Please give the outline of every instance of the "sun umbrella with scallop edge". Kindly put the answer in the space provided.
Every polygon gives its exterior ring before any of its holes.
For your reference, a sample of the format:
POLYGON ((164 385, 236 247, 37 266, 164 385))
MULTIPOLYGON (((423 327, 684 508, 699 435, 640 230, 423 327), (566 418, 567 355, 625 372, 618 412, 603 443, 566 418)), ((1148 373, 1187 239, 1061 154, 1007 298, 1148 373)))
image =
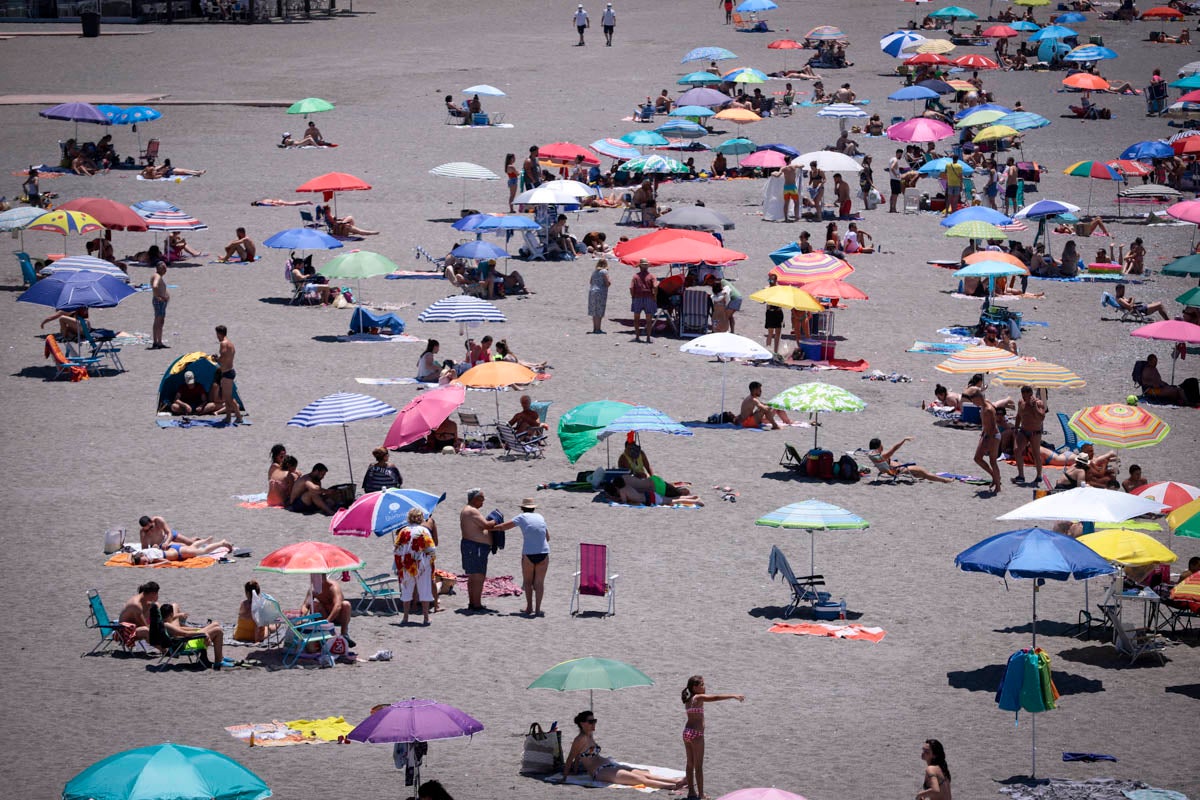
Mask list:
POLYGON ((67 782, 61 795, 62 800, 149 800, 169 797, 175 800, 262 800, 271 796, 272 792, 258 776, 236 761, 218 752, 174 743, 165 743, 124 751, 107 757, 91 765, 67 782))
MULTIPOLYGON (((373 708, 370 716, 347 734, 347 740, 373 743, 414 745, 431 741, 472 736, 484 730, 483 724, 459 708, 431 700, 414 697, 382 708, 373 708)), ((413 785, 420 787, 421 757, 413 758, 411 749, 406 751, 413 769, 413 785)))
POLYGON ((768 406, 783 410, 810 414, 813 420, 814 438, 814 449, 817 445, 817 440, 820 427, 819 413, 854 413, 866 408, 866 402, 843 388, 815 381, 794 386, 781 392, 767 402, 768 406))
POLYGON ((1170 426, 1158 417, 1140 406, 1132 406, 1121 403, 1085 407, 1072 415, 1068 424, 1082 439, 1115 448, 1128 449, 1147 447, 1161 443, 1170 432, 1170 426))
POLYGON ((102 230, 104 226, 89 214, 79 211, 61 210, 46 211, 25 226, 26 230, 42 231, 60 234, 64 237, 64 253, 68 235, 73 234, 84 235, 102 230))
POLYGON ((1025 362, 1019 357, 1001 348, 979 345, 964 348, 937 365, 935 370, 950 374, 968 374, 994 372, 1002 372, 1021 365, 1025 362))
POLYGON ((763 118, 754 112, 746 109, 733 108, 729 108, 718 112, 713 118, 732 122, 738 126, 740 132, 741 126, 761 121, 763 118))
POLYGON ((289 544, 266 555, 254 569, 258 571, 286 574, 308 574, 319 575, 359 569, 364 565, 364 561, 351 552, 340 546, 331 543, 316 541, 303 541, 289 544))
POLYGON ((370 184, 351 174, 338 172, 330 172, 312 179, 304 183, 294 190, 298 193, 321 193, 325 202, 332 201, 334 206, 334 215, 337 216, 337 193, 351 191, 365 191, 373 189, 370 184))
POLYGON ((468 389, 476 391, 491 391, 495 398, 497 425, 500 421, 499 402, 499 393, 514 388, 523 387, 535 381, 537 377, 535 372, 522 364, 506 361, 493 361, 480 364, 466 371, 457 379, 460 384, 468 389))
POLYGON ((815 530, 834 530, 838 531, 861 530, 869 528, 869 521, 845 509, 830 503, 813 499, 786 505, 755 520, 755 525, 775 528, 808 530, 810 534, 810 575, 815 574, 815 530))

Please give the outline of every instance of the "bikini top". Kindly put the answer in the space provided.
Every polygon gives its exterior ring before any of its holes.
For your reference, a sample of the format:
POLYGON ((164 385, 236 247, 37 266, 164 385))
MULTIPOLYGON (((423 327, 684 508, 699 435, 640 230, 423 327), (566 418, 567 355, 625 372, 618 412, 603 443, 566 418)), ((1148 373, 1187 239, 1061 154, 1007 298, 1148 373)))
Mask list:
POLYGON ((599 756, 601 752, 601 748, 597 743, 593 742, 591 746, 581 751, 579 758, 587 758, 599 756))
POLYGON ((685 708, 685 713, 689 715, 697 714, 703 717, 704 711, 703 705, 698 705, 696 706, 689 706, 685 708))

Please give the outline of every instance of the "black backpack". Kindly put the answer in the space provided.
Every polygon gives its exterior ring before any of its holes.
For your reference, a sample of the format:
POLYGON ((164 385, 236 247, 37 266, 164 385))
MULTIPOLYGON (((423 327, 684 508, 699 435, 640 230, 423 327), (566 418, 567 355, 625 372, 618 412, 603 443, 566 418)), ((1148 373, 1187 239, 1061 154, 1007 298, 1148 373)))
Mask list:
POLYGON ((858 464, 854 458, 847 454, 843 454, 834 467, 834 474, 839 480, 850 482, 858 482, 860 478, 860 469, 858 464))

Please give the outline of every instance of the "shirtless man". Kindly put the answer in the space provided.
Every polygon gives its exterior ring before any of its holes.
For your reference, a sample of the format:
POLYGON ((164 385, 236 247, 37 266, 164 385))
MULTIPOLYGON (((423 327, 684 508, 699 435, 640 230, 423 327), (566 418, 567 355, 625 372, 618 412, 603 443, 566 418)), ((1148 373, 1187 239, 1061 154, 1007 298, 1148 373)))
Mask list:
POLYGON ((135 634, 131 642, 148 639, 148 623, 150 606, 158 602, 160 587, 155 581, 149 581, 139 586, 136 593, 127 601, 117 620, 122 624, 133 626, 135 634))
POLYGON ((1139 311, 1143 314, 1158 313, 1164 320, 1170 317, 1161 302, 1146 303, 1142 303, 1133 298, 1126 296, 1126 285, 1123 283, 1118 283, 1115 288, 1115 297, 1118 304, 1123 309, 1131 311, 1139 311))
POLYGON ((236 238, 225 247, 225 255, 217 260, 222 263, 227 263, 235 254, 239 259, 243 263, 254 262, 256 255, 256 245, 246 234, 245 228, 240 227, 236 229, 236 238))
POLYGON ((473 488, 467 492, 467 502, 460 512, 460 527, 461 535, 460 550, 463 571, 468 575, 468 611, 489 611, 482 603, 482 591, 486 575, 488 558, 491 552, 493 522, 485 518, 481 511, 485 498, 481 488, 473 488))
POLYGON ((1167 383, 1161 376, 1157 368, 1158 360, 1156 354, 1148 354, 1141 376, 1141 384, 1147 397, 1160 401, 1178 405, 1185 405, 1185 398, 1183 392, 1179 387, 1167 383))
POLYGON ((851 191, 848 183, 843 180, 840 173, 834 173, 834 184, 835 198, 838 204, 838 213, 839 219, 846 219, 851 216, 852 206, 851 191))
POLYGON ((310 120, 305 133, 307 138, 311 139, 318 145, 324 145, 326 143, 320 131, 315 124, 315 122, 310 120))
POLYGON ((1035 470, 1034 482, 1040 485, 1042 478, 1043 460, 1041 456, 1041 439, 1044 432, 1044 425, 1047 408, 1041 397, 1037 396, 1031 386, 1021 386, 1020 392, 1021 398, 1018 402, 1015 419, 1016 427, 1016 443, 1013 457, 1016 463, 1017 475, 1013 482, 1024 485, 1025 452, 1027 448, 1035 470))
POLYGON ((974 460, 988 475, 992 480, 990 488, 993 494, 999 493, 1002 487, 998 465, 999 437, 996 408, 991 402, 987 401, 983 391, 977 386, 972 386, 962 393, 963 402, 971 402, 980 408, 982 433, 974 455, 974 460))
POLYGON ((778 171, 784 182, 783 194, 784 208, 784 221, 798 221, 800 216, 800 199, 797 178, 798 168, 789 162, 778 171), (794 208, 794 215, 789 219, 788 212, 789 204, 794 208))
POLYGON ((644 179, 639 187, 632 195, 632 207, 642 210, 644 224, 653 225, 658 216, 657 203, 654 191, 650 179, 644 179))
POLYGON ((140 543, 142 548, 156 547, 165 549, 173 544, 202 546, 212 542, 212 537, 198 538, 187 537, 171 529, 163 517, 144 515, 139 520, 139 533, 140 543))
POLYGON ((348 633, 348 629, 352 614, 351 605, 344 597, 342 590, 338 584, 330 581, 326 575, 320 575, 320 588, 313 591, 311 605, 305 611, 320 614, 329 622, 339 626, 340 632, 349 647, 353 648, 357 645, 348 633))
POLYGON ((856 99, 856 94, 851 88, 849 83, 845 83, 832 94, 831 100, 835 103, 854 103, 856 99))
POLYGON ((165 262, 160 261, 156 267, 155 274, 151 277, 152 303, 154 313, 152 330, 153 334, 153 343, 149 349, 155 350, 169 348, 162 340, 167 306, 170 299, 170 294, 164 278, 168 268, 165 262))
POLYGON ((1130 493, 1139 488, 1148 485, 1148 480, 1143 476, 1141 466, 1134 464, 1129 467, 1129 477, 1121 483, 1122 488, 1125 492, 1130 493))
POLYGON ((539 150, 538 146, 534 145, 529 148, 529 155, 523 163, 521 177, 523 184, 522 191, 534 188, 541 184, 541 172, 538 160, 539 150))
POLYGON ((776 430, 780 429, 780 421, 790 426, 791 422, 785 411, 772 408, 761 400, 762 386, 760 382, 755 381, 748 384, 749 394, 743 400, 738 414, 735 418, 735 424, 745 428, 761 427, 765 421, 776 430))
POLYGON ((321 486, 321 482, 327 474, 327 467, 322 463, 316 463, 310 472, 299 477, 294 483, 289 498, 287 509, 296 513, 309 514, 319 512, 331 517, 334 511, 326 499, 327 491, 321 486))
POLYGON ((227 337, 227 328, 223 325, 219 325, 214 329, 219 343, 219 352, 210 357, 218 363, 219 383, 221 395, 223 399, 225 415, 224 424, 230 424, 231 416, 236 415, 236 423, 243 423, 243 417, 234 394, 234 382, 236 378, 236 371, 234 367, 234 360, 236 352, 235 345, 227 337))
POLYGON ((703 503, 698 496, 681 494, 678 490, 668 484, 669 490, 675 492, 664 495, 656 492, 653 481, 630 476, 616 476, 602 487, 607 497, 618 502, 634 506, 682 505, 703 507, 703 503))
POLYGON ((548 425, 540 421, 537 411, 531 408, 531 398, 527 395, 521 395, 519 402, 522 409, 509 420, 509 424, 520 438, 527 438, 540 436, 548 429, 548 425))

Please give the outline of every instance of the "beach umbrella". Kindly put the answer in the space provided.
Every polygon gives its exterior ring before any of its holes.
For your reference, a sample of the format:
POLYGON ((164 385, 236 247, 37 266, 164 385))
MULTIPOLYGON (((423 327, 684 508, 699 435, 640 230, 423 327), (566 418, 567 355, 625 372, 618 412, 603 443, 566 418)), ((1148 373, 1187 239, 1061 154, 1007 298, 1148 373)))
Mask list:
POLYGON ((83 197, 69 201, 58 206, 58 210, 67 211, 78 211, 89 215, 107 229, 140 232, 148 229, 144 220, 131 207, 105 198, 83 197))
POLYGON ((654 132, 664 136, 673 136, 688 139, 699 139, 709 134, 708 129, 701 125, 686 119, 673 119, 654 129, 654 132))
POLYGON ((1126 566, 1142 566, 1165 563, 1171 563, 1177 560, 1176 554, 1153 538, 1141 532, 1122 529, 1110 529, 1087 534, 1077 538, 1079 542, 1089 547, 1104 559, 1126 566))
POLYGON ((880 38, 880 50, 893 58, 905 58, 904 51, 908 47, 918 45, 926 40, 925 36, 915 31, 907 30, 899 30, 880 38))
POLYGON ((654 685, 654 680, 637 668, 622 661, 588 656, 559 663, 542 674, 529 685, 526 689, 551 689, 559 692, 589 690, 589 710, 594 709, 593 694, 595 690, 613 691, 625 688, 654 685))
POLYGON ((1179 602, 1187 602, 1196 605, 1200 605, 1200 572, 1195 572, 1186 579, 1177 584, 1171 591, 1169 596, 1171 600, 1179 602))
POLYGON ((712 107, 723 106, 731 101, 731 96, 710 87, 695 87, 679 95, 676 101, 677 106, 691 106, 712 107))
POLYGON ((731 138, 715 146, 713 149, 718 152, 728 155, 742 155, 755 152, 757 145, 751 140, 744 138, 731 138))
POLYGON ((936 366, 937 371, 950 374, 967 374, 997 372, 1002 372, 1022 364, 1022 359, 1006 350, 989 346, 977 345, 964 348, 936 366))
POLYGON ((689 239, 709 245, 719 246, 720 242, 710 232, 676 229, 659 230, 639 236, 627 241, 619 242, 613 247, 613 254, 619 259, 633 259, 622 263, 637 264, 636 252, 643 249, 683 239, 689 239))
POLYGON ((811 499, 782 507, 755 520, 755 525, 778 528, 808 530, 810 534, 810 575, 815 574, 815 530, 862 530, 869 527, 869 523, 861 517, 843 508, 820 500, 811 499))
POLYGON ((888 96, 889 99, 898 101, 919 100, 933 99, 939 96, 937 92, 922 86, 914 85, 905 87, 888 96))
POLYGON ((598 432, 633 408, 633 405, 618 401, 602 400, 589 402, 575 407, 560 416, 557 428, 557 434, 569 463, 575 463, 587 451, 598 443, 598 432))
MULTIPOLYGON (((995 280, 1000 277, 1007 277, 1017 275, 1028 275, 1028 270, 1023 266, 1017 266, 1010 263, 998 261, 982 261, 967 266, 954 272, 954 277, 967 278, 975 278, 986 279, 988 283, 988 291, 987 298, 989 305, 995 291, 995 280)), ((985 223, 959 223, 963 224, 987 224, 985 223)))
POLYGON ((354 483, 347 429, 350 422, 381 417, 396 413, 396 409, 371 396, 357 393, 338 392, 318 399, 307 405, 285 424, 289 426, 307 428, 340 425, 343 430, 350 482, 354 483))
POLYGON ((1168 513, 1167 522, 1174 535, 1200 539, 1200 500, 1194 500, 1168 513))
POLYGON ((839 280, 847 277, 854 272, 854 266, 825 252, 815 251, 807 254, 797 254, 778 264, 770 270, 770 274, 774 274, 779 284, 800 286, 818 280, 839 280))
POLYGON ((906 52, 920 54, 946 55, 956 49, 956 45, 951 41, 944 39, 929 39, 914 45, 910 44, 905 47, 906 52))
POLYGON ((982 36, 988 38, 1010 38, 1018 36, 1019 32, 1010 25, 999 24, 988 27, 982 31, 982 36))
MULTIPOLYGON (((468 736, 481 731, 485 728, 480 722, 458 708, 426 699, 411 698, 380 709, 374 709, 371 715, 346 735, 348 740, 372 743, 412 744, 468 736)), ((411 759, 411 752, 406 750, 405 754, 410 757, 413 771, 412 784, 418 788, 421 784, 421 758, 411 759)))
POLYGON ((103 759, 80 772, 67 783, 62 794, 62 800, 227 800, 260 800, 271 796, 272 792, 258 776, 231 758, 210 750, 172 743, 165 743, 121 752, 103 759))
POLYGON ((803 45, 796 41, 791 39, 780 39, 771 42, 767 46, 768 49, 779 49, 784 50, 803 49, 803 45))
MULTIPOLYGON (((997 210, 982 206, 967 206, 952 213, 938 223, 943 227, 949 228, 963 222, 976 221, 988 223, 996 226, 1009 225, 1014 221, 997 210)), ((989 251, 981 251, 989 255, 989 251)))
POLYGON ((1102 161, 1087 160, 1077 162, 1064 169, 1063 174, 1071 176, 1096 178, 1106 180, 1123 181, 1121 174, 1102 161))
POLYGON ((512 201, 517 205, 572 205, 578 203, 579 197, 575 192, 565 187, 549 188, 543 184, 516 195, 512 201))
POLYGON ((539 224, 528 217, 518 214, 471 214, 458 220, 451 224, 452 228, 459 231, 480 233, 485 232, 498 232, 504 230, 537 230, 541 228, 539 224))
POLYGON ((469 162, 447 162, 430 169, 429 173, 437 176, 458 179, 462 180, 462 205, 466 205, 465 195, 468 181, 484 181, 499 180, 500 176, 488 168, 469 162))
POLYGON ((112 125, 111 121, 106 114, 95 106, 84 102, 67 102, 39 112, 39 116, 49 119, 71 121, 75 122, 75 139, 78 140, 78 126, 80 122, 102 125, 112 125))
POLYGON ((487 84, 478 84, 466 88, 462 90, 462 94, 467 95, 478 95, 492 97, 507 97, 506 93, 498 88, 487 84))
POLYGON ((886 132, 887 137, 895 141, 910 142, 934 142, 953 136, 953 127, 941 121, 922 117, 918 117, 887 127, 886 132))
POLYGON ((1051 25, 1042 28, 1029 37, 1029 42, 1038 42, 1050 39, 1062 39, 1076 37, 1078 36, 1077 32, 1064 26, 1056 25, 1051 25))
POLYGON ((484 300, 467 295, 455 295, 438 300, 422 311, 418 318, 418 322, 457 322, 461 324, 487 322, 506 322, 505 316, 496 306, 484 300))
POLYGON ((980 111, 976 111, 958 120, 953 127, 960 129, 991 124, 1005 116, 1005 112, 995 109, 988 109, 980 111))
POLYGON ((1195 224, 1200 224, 1200 200, 1193 199, 1176 203, 1167 207, 1166 211, 1167 215, 1177 219, 1195 224))
POLYGON ((825 106, 817 112, 817 117, 828 118, 834 118, 838 120, 840 129, 845 130, 845 119, 856 119, 867 118, 869 115, 862 109, 855 105, 847 103, 832 103, 825 106))
POLYGON ((104 226, 89 214, 80 211, 58 210, 44 212, 26 225, 25 230, 50 232, 59 234, 64 237, 64 252, 66 248, 66 240, 68 235, 73 234, 84 235, 103 230, 104 226))
POLYGON ((703 118, 713 116, 716 112, 707 107, 698 105, 681 105, 674 108, 668 115, 669 117, 684 118, 703 118))
POLYGON ((846 173, 855 173, 863 171, 861 165, 853 158, 842 153, 828 150, 814 151, 801 154, 792 159, 791 164, 798 167, 807 168, 815 161, 819 169, 829 173, 841 172, 846 173))
POLYGON ((524 387, 537 379, 536 372, 519 363, 504 361, 493 361, 479 364, 463 373, 457 380, 462 386, 475 391, 491 391, 495 395, 497 425, 500 421, 499 404, 499 393, 515 387, 524 387))
POLYGON ((1073 11, 1058 15, 1055 21, 1058 24, 1073 24, 1087 21, 1087 15, 1073 11))
POLYGON ((39 281, 17 297, 17 301, 49 306, 61 311, 69 311, 84 308, 103 308, 114 307, 123 299, 135 293, 127 284, 128 277, 123 281, 106 274, 84 270, 63 275, 52 275, 39 281))
POLYGON ((1055 493, 1036 499, 998 517, 997 520, 1038 520, 1061 521, 1122 522, 1147 514, 1162 514, 1166 507, 1156 500, 1119 491, 1082 486, 1069 490, 1055 493))
POLYGON ((985 128, 973 137, 972 142, 979 143, 1009 138, 1017 136, 1019 132, 1007 126, 998 124, 994 124, 985 128))
MULTIPOLYGON (((1200 88, 1200 75, 1194 73, 1194 72, 1169 83, 1169 87, 1189 90, 1200 88)), ((1184 136, 1194 134, 1195 131, 1178 133, 1176 136, 1184 136)), ((1195 64, 1200 64, 1200 62, 1192 62, 1195 64)), ((1185 68, 1180 68, 1181 72, 1185 68)))
POLYGON ((967 264, 973 264, 985 261, 999 261, 1010 264, 1024 269, 1028 269, 1021 260, 1011 254, 998 251, 989 251, 978 251, 967 256, 962 260, 967 264))
MULTIPOLYGON (((923 65, 932 66, 948 66, 953 63, 944 55, 937 53, 924 52, 907 58, 903 63, 910 66, 919 66, 923 65)), ((930 44, 927 42, 917 47, 922 47, 930 44)))
POLYGON ((1149 9, 1141 14, 1140 18, 1144 20, 1149 19, 1175 20, 1182 19, 1184 15, 1181 11, 1167 6, 1160 6, 1149 9))
POLYGON ((786 165, 787 161, 787 157, 777 152, 770 150, 759 150, 740 160, 741 166, 769 169, 779 169, 786 165))
POLYGON ((1175 301, 1187 307, 1200 307, 1200 287, 1194 287, 1175 298, 1175 301))
POLYGON ((766 404, 771 407, 794 412, 807 413, 813 416, 814 442, 813 447, 817 447, 817 439, 820 427, 819 420, 819 413, 853 413, 863 410, 867 404, 857 396, 840 387, 815 381, 794 386, 779 393, 766 404))
POLYGON ((322 231, 307 227, 283 230, 262 241, 264 246, 279 249, 306 250, 323 250, 334 249, 343 247, 343 243, 339 240, 322 231))
POLYGON ((982 70, 988 70, 999 69, 1000 65, 995 61, 985 56, 978 54, 969 54, 953 58, 953 63, 957 66, 965 69, 982 70))
POLYGON ((1019 32, 1031 32, 1040 30, 1041 26, 1031 21, 1024 20, 1020 20, 1009 23, 1009 27, 1019 32))
POLYGON ((743 0, 734 8, 738 13, 756 13, 773 10, 778 8, 777 4, 771 0, 743 0))
POLYGON ((546 161, 558 164, 572 164, 577 157, 582 157, 584 163, 591 165, 598 165, 601 161, 584 147, 568 142, 559 141, 538 146, 538 155, 539 161, 546 161))
POLYGON ((365 562, 350 551, 331 543, 316 541, 303 541, 289 544, 270 553, 261 560, 253 570, 283 574, 300 574, 323 575, 338 571, 348 571, 362 568, 365 562))
POLYGON ((509 258, 509 253, 503 248, 485 241, 477 239, 457 246, 451 251, 451 255, 460 258, 478 260, 509 258))
POLYGON ((620 140, 613 138, 606 138, 590 143, 589 148, 601 155, 618 160, 627 160, 640 157, 641 153, 635 148, 629 146, 620 140))
POLYGON ((1162 270, 1162 274, 1170 276, 1183 277, 1195 277, 1200 278, 1200 255, 1188 255, 1180 258, 1165 266, 1162 270))
POLYGON ((91 256, 81 255, 66 257, 53 262, 41 270, 41 275, 63 275, 83 271, 88 271, 109 276, 124 283, 129 283, 129 276, 117 266, 107 261, 91 256))
POLYGON ((970 10, 957 6, 948 6, 930 13, 929 16, 936 19, 955 19, 970 20, 977 19, 978 15, 970 10))
POLYGON ((309 114, 331 111, 335 108, 334 104, 321 98, 309 97, 298 101, 289 106, 286 111, 287 114, 307 116, 309 114))
POLYGON ((691 61, 712 61, 731 60, 737 58, 736 54, 724 48, 712 46, 705 46, 695 48, 688 52, 683 58, 680 63, 687 63, 691 61))
POLYGON ((717 83, 722 83, 723 79, 719 76, 707 71, 699 71, 688 73, 677 80, 677 84, 681 85, 702 86, 717 83))
POLYGON ((304 183, 294 190, 298 193, 321 193, 326 202, 332 200, 334 207, 334 215, 337 216, 337 192, 370 190, 372 186, 361 179, 348 173, 330 172, 312 179, 304 183))
POLYGON ((757 150, 761 151, 766 150, 777 152, 789 158, 797 158, 800 154, 798 150, 788 145, 781 143, 768 143, 759 145, 757 150))
POLYGON ((557 179, 540 184, 538 188, 543 188, 547 190, 564 193, 578 199, 598 195, 598 190, 585 183, 578 181, 566 179, 557 179))
POLYGON ((936 92, 940 95, 947 94, 953 94, 959 91, 945 81, 937 79, 931 78, 916 83, 916 86, 926 88, 936 92))
POLYGON ((398 265, 386 257, 371 251, 353 250, 334 257, 319 268, 316 273, 329 278, 355 280, 358 286, 357 299, 361 306, 361 280, 368 278, 393 273, 400 269, 398 265))
POLYGON ((736 82, 739 77, 747 74, 751 75, 761 80, 752 82, 758 82, 765 81, 768 77, 763 71, 750 67, 739 67, 725 72, 722 77, 727 82, 736 82))
POLYGON ((634 146, 660 146, 668 143, 667 138, 652 130, 645 130, 643 129, 630 132, 620 137, 620 140, 634 146))
POLYGON ((162 118, 162 113, 156 109, 146 106, 134 106, 123 108, 106 106, 105 111, 111 122, 116 125, 133 125, 133 130, 137 135, 138 147, 141 151, 140 132, 136 126, 140 123, 153 121, 162 118), (108 113, 108 108, 113 108, 112 112, 108 113))
POLYGON ((686 174, 690 172, 689 168, 678 160, 657 155, 650 155, 637 158, 624 162, 618 167, 618 171, 636 174, 650 175, 655 174, 659 175, 686 174))
MULTIPOLYGON (((1113 159, 1103 163, 1120 173, 1124 177, 1144 177, 1150 175, 1153 171, 1150 167, 1141 162, 1127 159, 1113 159)), ((1157 192, 1161 191, 1169 193, 1174 192, 1174 196, 1182 197, 1182 194, 1170 187, 1162 187, 1152 184, 1130 187, 1128 191, 1148 190, 1157 192)))
POLYGON ((1014 219, 1043 219, 1064 214, 1080 212, 1081 208, 1073 204, 1055 200, 1040 200, 1023 208, 1013 215, 1014 219))
POLYGON ((835 279, 822 279, 803 283, 803 290, 816 298, 843 300, 868 300, 868 296, 858 288, 847 282, 835 279))
MULTIPOLYGON (((1163 115, 1172 118, 1186 119, 1194 117, 1200 114, 1200 103, 1186 102, 1176 102, 1169 106, 1163 115)), ((1189 148, 1184 148, 1184 152, 1195 152, 1189 148)))
POLYGON ((711 231, 716 230, 731 230, 735 228, 734 221, 722 214, 706 207, 700 206, 681 206, 667 213, 656 218, 655 224, 660 227, 711 231))
POLYGON ((436 495, 422 490, 393 488, 365 494, 358 498, 347 508, 338 510, 331 519, 329 529, 332 534, 367 537, 373 534, 378 537, 389 535, 407 524, 407 513, 414 508, 420 508, 427 517, 432 515, 438 504, 445 499, 446 494, 436 495))
MULTIPOLYGON (((806 800, 803 796, 773 788, 756 787, 738 790, 721 796, 716 800, 806 800)), ((924 0, 911 0, 916 3, 924 0)))
POLYGON ((1062 80, 1062 84, 1069 87, 1087 91, 1098 91, 1110 88, 1109 82, 1097 75, 1084 72, 1077 72, 1062 80))
POLYGON ((1114 59, 1118 57, 1116 52, 1106 47, 1095 45, 1083 45, 1073 49, 1062 57, 1064 61, 1080 63, 1093 62, 1104 60, 1114 59))
MULTIPOLYGON (((722 246, 714 242, 710 244, 703 239, 688 237, 662 237, 651 244, 644 244, 635 239, 638 244, 632 247, 620 249, 614 249, 614 253, 621 262, 631 266, 637 266, 643 259, 653 266, 658 266, 678 264, 699 264, 722 265, 747 259, 746 254, 722 246)), ((670 229, 663 229, 663 233, 693 233, 695 232, 670 229)))
POLYGON ((1027 385, 1037 389, 1081 389, 1087 384, 1080 376, 1065 367, 1045 361, 1028 361, 1001 371, 995 378, 995 382, 1001 385, 1017 387, 1027 385))
POLYGON ((773 357, 771 353, 751 339, 727 332, 719 332, 701 336, 681 346, 680 351, 685 353, 719 359, 722 365, 721 412, 725 412, 726 361, 735 359, 758 360, 768 360, 773 357))
POLYGON ((1161 443, 1170 432, 1170 426, 1158 417, 1140 406, 1132 406, 1122 403, 1086 407, 1072 414, 1068 424, 1082 439, 1115 448, 1130 449, 1152 446, 1161 443))
POLYGON ((845 40, 849 37, 839 28, 835 26, 822 25, 813 28, 805 34, 803 38, 807 40, 820 41, 832 41, 845 40))
MULTIPOLYGON (((1184 344, 1200 344, 1200 325, 1180 320, 1163 320, 1142 326, 1131 331, 1130 335, 1139 338, 1176 342, 1184 344)), ((1174 380, 1176 358, 1172 358, 1171 382, 1174 380)))
POLYGON ((740 126, 746 124, 762 121, 762 117, 750 110, 737 108, 728 108, 718 112, 713 118, 732 122, 740 126))
POLYGON ((29 223, 45 214, 45 209, 31 206, 19 206, 0 213, 0 232, 18 231, 21 251, 25 250, 23 239, 24 229, 29 223))
POLYGON ((399 411, 384 440, 384 446, 391 449, 398 449, 425 437, 443 423, 465 400, 465 387, 457 384, 450 384, 419 395, 407 405, 399 411))
POLYGON ((760 290, 749 295, 749 299, 758 302, 777 307, 814 313, 822 312, 826 309, 807 291, 797 286, 777 284, 760 290))
POLYGON ((1051 124, 1050 120, 1034 112, 1010 112, 995 120, 996 124, 1007 126, 1019 132, 1045 127, 1051 124))
POLYGON ((600 430, 597 434, 597 438, 607 440, 611 435, 630 433, 652 432, 678 436, 692 436, 693 432, 661 411, 647 406, 634 406, 600 430))
POLYGON ((1007 238, 1007 234, 997 226, 985 222, 975 221, 970 221, 958 224, 946 230, 944 236, 954 238, 983 239, 1001 241, 1007 238))
MULTIPOLYGON (((1087 546, 1067 536, 1038 528, 1030 528, 1001 533, 984 540, 958 554, 955 558, 955 565, 964 571, 985 573, 1005 578, 1032 579, 1032 649, 1036 649, 1037 615, 1037 592, 1045 580, 1085 580, 1115 572, 1114 568, 1087 546)), ((1036 775, 1036 714, 1032 717, 1031 776, 1036 775)), ((1039 706, 1025 706, 1027 710, 1038 710, 1039 706)))

